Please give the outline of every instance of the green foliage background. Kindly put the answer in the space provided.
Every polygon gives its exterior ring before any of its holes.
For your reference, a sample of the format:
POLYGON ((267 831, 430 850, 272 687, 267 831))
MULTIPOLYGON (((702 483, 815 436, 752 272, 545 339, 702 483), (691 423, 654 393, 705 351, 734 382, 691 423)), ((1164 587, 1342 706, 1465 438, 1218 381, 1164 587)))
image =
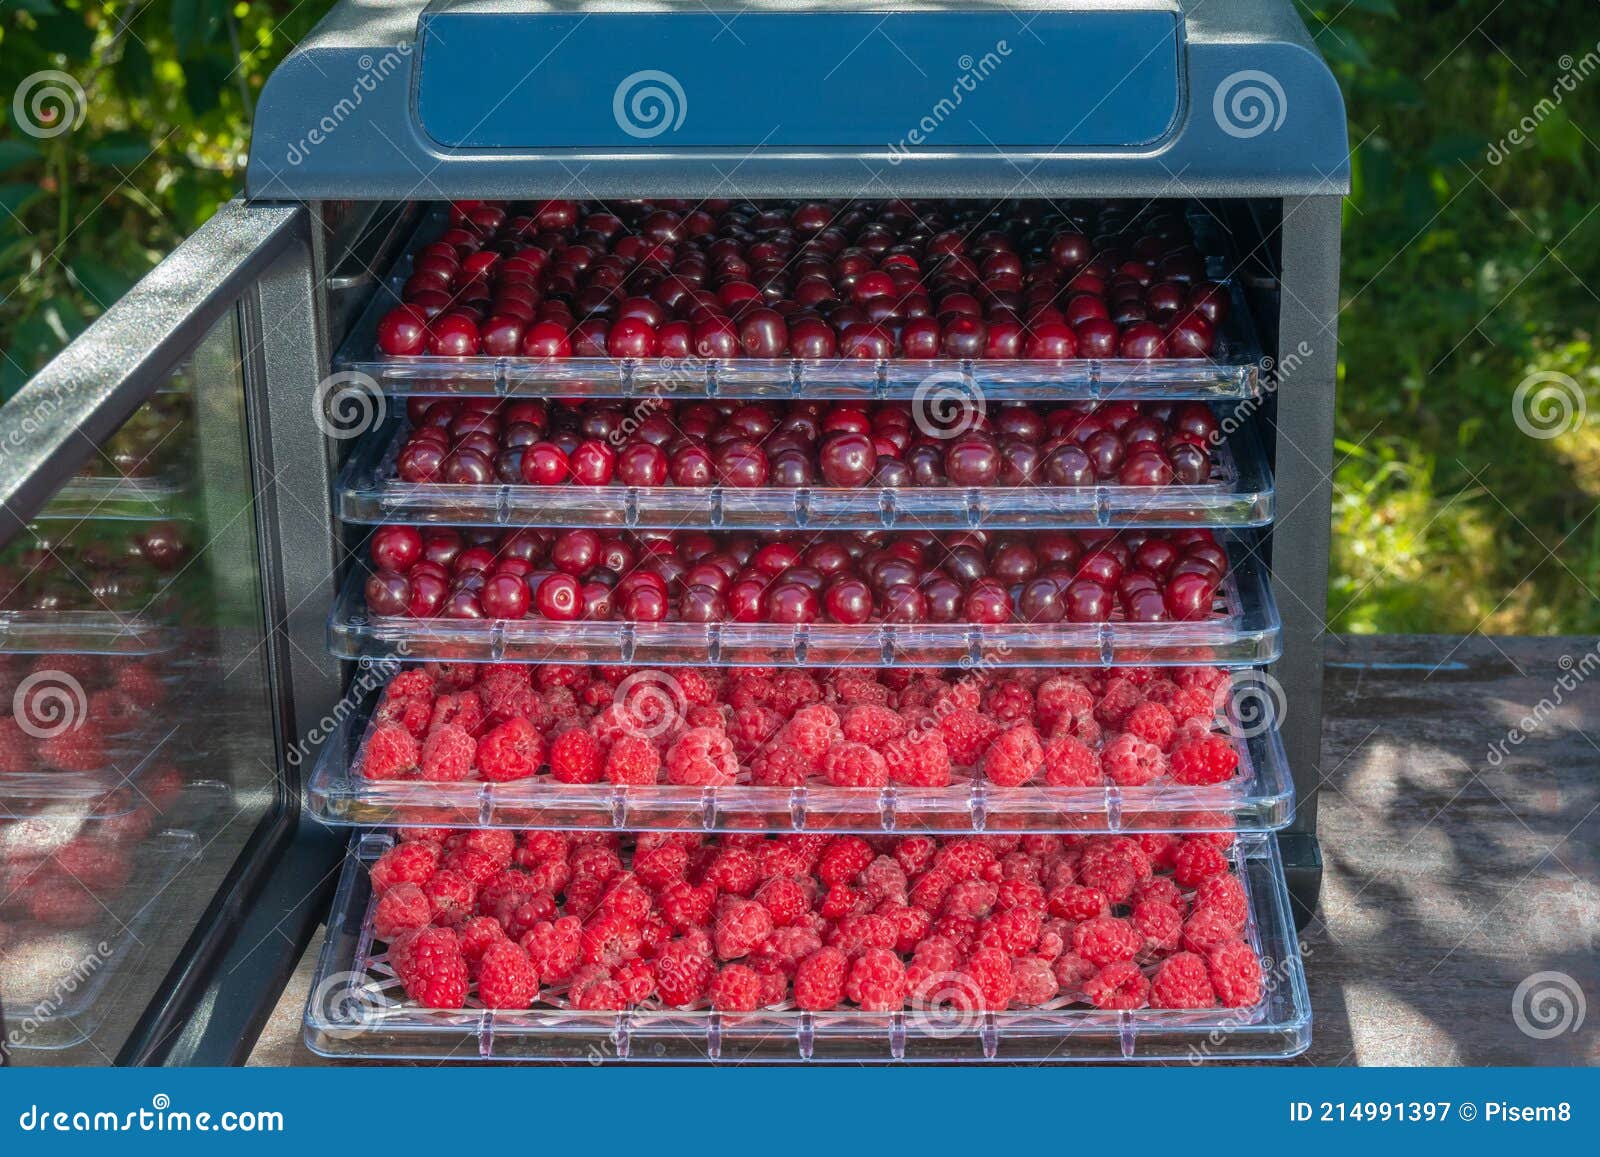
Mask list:
MULTIPOLYGON (((1600 417, 1600 379, 1592 348, 1600 307, 1600 188, 1600 69, 1600 7, 1578 0, 1341 1, 1300 6, 1347 92, 1355 185, 1346 207, 1338 459, 1329 612, 1335 629, 1361 631, 1592 632, 1600 628, 1600 440, 1591 421, 1547 441, 1520 434, 1512 420, 1512 392, 1534 370, 1560 371, 1580 384, 1591 412, 1600 417), (1529 115, 1539 120, 1531 141, 1491 164, 1490 146, 1529 115)), ((0 392, 9 393, 233 193, 242 171, 255 95, 273 66, 327 8, 329 0, 0 0, 0 392), (74 131, 39 141, 12 125, 12 96, 27 77, 47 68, 69 72, 85 89, 85 119, 74 131)))

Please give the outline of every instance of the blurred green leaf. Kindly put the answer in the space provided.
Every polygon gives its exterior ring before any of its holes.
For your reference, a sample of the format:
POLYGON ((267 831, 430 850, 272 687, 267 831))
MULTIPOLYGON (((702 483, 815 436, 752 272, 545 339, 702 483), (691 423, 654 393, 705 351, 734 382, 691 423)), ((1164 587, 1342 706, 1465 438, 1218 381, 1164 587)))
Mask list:
POLYGON ((126 168, 139 165, 151 156, 151 144, 147 136, 139 132, 112 133, 88 149, 85 154, 92 163, 126 168))
POLYGON ((225 11, 223 0, 172 0, 171 11, 171 26, 175 42, 181 53, 187 53, 201 45, 210 42, 220 28, 225 11))
POLYGON ((137 278, 124 269, 115 268, 94 257, 84 254, 71 259, 68 266, 74 278, 87 294, 99 307, 104 308, 117 300, 133 285, 137 278))
POLYGON ((0 184, 0 210, 5 218, 13 218, 19 215, 24 208, 35 200, 43 196, 43 191, 37 184, 27 183, 0 184))
POLYGON ((40 155, 39 147, 32 142, 20 140, 0 140, 0 173, 4 173, 30 161, 36 160, 40 155))
POLYGON ((82 57, 88 54, 94 43, 95 29, 87 22, 84 13, 67 9, 36 16, 36 41, 49 52, 61 54, 70 57, 82 57))

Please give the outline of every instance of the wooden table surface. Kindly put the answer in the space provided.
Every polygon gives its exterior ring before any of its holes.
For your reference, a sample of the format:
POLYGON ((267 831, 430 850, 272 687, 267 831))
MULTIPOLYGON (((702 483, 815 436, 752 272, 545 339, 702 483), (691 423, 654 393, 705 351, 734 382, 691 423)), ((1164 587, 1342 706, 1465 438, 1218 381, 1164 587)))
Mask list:
MULTIPOLYGON (((1320 909, 1302 937, 1314 1017, 1314 1043, 1299 1064, 1426 1065, 1600 1064, 1600 639, 1402 636, 1336 638, 1328 652, 1318 831, 1326 866, 1320 909), (1544 972, 1561 973, 1580 989, 1586 1015, 1576 1030, 1548 1037, 1536 1016, 1514 1016, 1513 999, 1523 981, 1544 972)), ((256 1047, 252 1065, 321 1064, 299 1039, 316 947, 314 943, 256 1047)))

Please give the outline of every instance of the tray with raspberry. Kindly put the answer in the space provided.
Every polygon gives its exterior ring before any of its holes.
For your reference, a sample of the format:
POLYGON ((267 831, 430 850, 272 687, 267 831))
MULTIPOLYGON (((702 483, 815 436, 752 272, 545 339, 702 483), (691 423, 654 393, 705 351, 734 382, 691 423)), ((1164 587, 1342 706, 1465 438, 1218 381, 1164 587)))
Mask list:
POLYGON ((339 353, 338 368, 367 374, 390 393, 460 392, 618 396, 666 392, 733 397, 912 397, 931 378, 959 380, 991 397, 1130 395, 1144 397, 1248 396, 1259 387, 1258 344, 1217 230, 1187 203, 896 201, 590 203, 563 200, 535 202, 461 202, 432 211, 339 353))
POLYGON ((1309 1044, 1310 1012, 1281 866, 1273 836, 930 836, 617 834, 422 830, 354 837, 305 1016, 305 1040, 321 1055, 389 1059, 794 1062, 1179 1060, 1294 1056, 1309 1044))
POLYGON ((1035 404, 946 399, 911 403, 568 400, 412 397, 405 422, 391 423, 367 439, 346 464, 339 483, 340 514, 347 521, 579 527, 799 529, 948 529, 1267 524, 1274 510, 1270 474, 1251 424, 1234 422, 1202 402, 1035 404))
POLYGON ((1276 731, 1272 682, 1256 670, 1231 673, 1214 667, 1020 670, 674 668, 427 664, 396 674, 326 742, 308 786, 309 809, 335 824, 638 830, 775 831, 1109 832, 1155 830, 1272 830, 1293 817, 1293 791, 1276 731))
POLYGON ((5 1022, 13 1049, 65 1049, 91 1038, 110 999, 106 989, 138 967, 160 931, 149 928, 156 911, 150 899, 159 895, 201 854, 201 839, 190 831, 152 830, 152 823, 138 809, 118 818, 89 822, 72 815, 41 815, 15 822, 0 821, 0 968, 5 1022))
POLYGON ((330 620, 331 647, 342 659, 403 654, 418 659, 547 662, 786 664, 822 666, 1265 663, 1277 658, 1279 623, 1252 540, 1201 528, 1011 532, 846 531, 770 533, 517 528, 512 530, 384 525, 368 541, 368 569, 353 568, 330 620))

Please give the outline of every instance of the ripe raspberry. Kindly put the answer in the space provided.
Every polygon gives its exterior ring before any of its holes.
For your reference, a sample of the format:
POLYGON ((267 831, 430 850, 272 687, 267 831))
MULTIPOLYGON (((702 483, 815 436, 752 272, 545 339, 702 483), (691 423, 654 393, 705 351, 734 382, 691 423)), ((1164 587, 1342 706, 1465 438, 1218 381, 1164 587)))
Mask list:
POLYGON ((875 857, 872 849, 865 840, 855 836, 839 836, 830 840, 823 850, 816 869, 817 875, 823 884, 829 888, 851 883, 871 864, 875 857))
POLYGON ((869 910, 873 901, 864 891, 845 885, 838 885, 831 888, 824 894, 816 913, 825 921, 836 921, 846 916, 869 910))
POLYGON ((797 844, 781 840, 764 840, 755 850, 759 876, 764 880, 776 877, 808 877, 815 859, 797 844))
POLYGON ((913 963, 930 972, 939 973, 955 970, 961 958, 955 941, 936 935, 932 935, 927 937, 916 946, 913 955, 913 963))
POLYGON ((941 717, 938 724, 953 765, 964 767, 976 764, 999 732, 999 725, 993 720, 970 708, 958 708, 941 717))
POLYGON ((1008 1006, 1015 992, 1015 981, 1009 956, 998 948, 977 948, 968 958, 962 970, 963 975, 973 986, 981 999, 981 1007, 990 1010, 1001 1010, 1008 1006))
POLYGON ((890 779, 888 769, 883 756, 864 743, 841 740, 832 744, 822 758, 820 770, 830 784, 842 787, 886 787, 890 779))
POLYGON ((1209 734, 1199 738, 1180 741, 1173 749, 1170 761, 1172 777, 1176 782, 1187 785, 1209 785, 1224 782, 1233 776, 1237 768, 1239 759, 1237 751, 1231 741, 1224 736, 1209 734))
POLYGON ((1137 841, 1127 837, 1109 837, 1086 845, 1077 865, 1077 875, 1082 883, 1105 892, 1111 903, 1118 904, 1126 903, 1137 887, 1152 877, 1152 868, 1137 841))
POLYGON ((622 985, 613 979, 608 968, 600 965, 589 965, 581 969, 574 976, 568 990, 568 1000, 573 1008, 580 1011, 613 1011, 625 1008, 628 1002, 622 985))
POLYGON ((1015 989, 1013 1000, 1019 1005, 1030 1007, 1039 1007, 1054 999, 1058 994, 1060 987, 1051 965, 1043 960, 1031 957, 1022 957, 1012 960, 1012 972, 1015 989))
POLYGON ((1136 903, 1129 919, 1145 939, 1142 954, 1147 955, 1165 954, 1174 951, 1178 946, 1183 926, 1183 917, 1175 907, 1153 900, 1144 900, 1136 903))
POLYGON ((797 749, 813 768, 817 767, 826 752, 842 735, 839 715, 830 707, 819 704, 802 708, 793 716, 780 734, 778 743, 797 749))
POLYGON ((754 853, 738 846, 723 846, 707 866, 703 882, 713 885, 721 892, 745 898, 753 896, 760 882, 760 865, 754 853))
POLYGON ((914 787, 947 787, 951 782, 951 760, 943 735, 937 730, 920 729, 915 732, 890 741, 883 746, 882 751, 891 781, 898 785, 914 787))
POLYGON ((770 706, 784 715, 791 717, 804 707, 818 703, 822 697, 822 690, 817 681, 810 673, 798 668, 788 668, 775 672, 772 678, 770 706))
POLYGON ((373 912, 374 935, 387 943, 404 931, 423 928, 432 922, 433 908, 421 887, 414 883, 402 882, 391 887, 379 898, 373 912))
POLYGON ((944 916, 937 919, 933 925, 932 933, 956 943, 959 954, 964 957, 970 954, 976 946, 976 941, 978 924, 976 920, 970 918, 957 916, 944 916))
POLYGON ((978 930, 977 943, 982 947, 996 947, 1013 957, 1021 956, 1031 951, 1039 941, 1042 931, 1042 915, 1036 911, 1026 908, 1012 908, 992 915, 982 922, 978 930))
POLYGON ((678 844, 665 843, 643 850, 636 849, 633 859, 633 870, 639 880, 653 890, 658 891, 670 883, 684 878, 689 858, 687 850, 678 844))
POLYGON ((434 681, 432 676, 423 668, 410 668, 395 675, 390 681, 385 690, 385 698, 400 698, 422 696, 431 698, 434 693, 434 681))
POLYGON ((774 927, 785 927, 795 923, 811 908, 806 891, 792 878, 776 877, 767 880, 760 885, 754 896, 754 900, 762 905, 769 912, 774 927))
POLYGON ((826 943, 843 951, 847 957, 854 958, 868 948, 891 949, 896 942, 898 933, 895 923, 888 917, 870 913, 852 913, 841 917, 826 938, 826 943))
POLYGON ((484 712, 478 696, 470 690, 458 693, 440 696, 434 703, 429 722, 429 731, 435 730, 446 725, 454 725, 471 735, 481 729, 485 718, 484 712))
POLYGON ((1035 691, 1035 715, 1037 727, 1048 734, 1054 732, 1060 720, 1091 712, 1094 705, 1094 696, 1081 679, 1067 676, 1056 676, 1043 681, 1035 691))
POLYGON ((590 733, 580 728, 573 728, 564 732, 550 744, 548 759, 551 775, 557 782, 577 784, 591 784, 600 782, 603 768, 601 746, 590 733))
POLYGON ((693 1005, 704 997, 710 986, 716 970, 713 959, 689 940, 679 939, 670 942, 663 947, 655 962, 656 983, 662 1002, 668 1006, 681 1007, 693 1005))
POLYGON ((674 930, 681 932, 705 926, 710 920, 717 896, 716 886, 711 884, 692 885, 685 880, 679 880, 666 885, 657 896, 657 903, 660 913, 674 930))
POLYGON ((1124 730, 1165 751, 1170 750, 1177 727, 1171 712, 1163 705, 1145 700, 1129 712, 1124 722, 1124 730))
POLYGON ((1089 920, 1108 913, 1110 905, 1107 895, 1098 889, 1082 885, 1067 884, 1055 887, 1048 894, 1048 910, 1054 916, 1075 921, 1089 920))
POLYGON ((751 758, 749 766, 751 784, 759 786, 782 787, 798 787, 806 783, 813 769, 813 764, 798 748, 783 741, 779 741, 755 753, 751 758))
POLYGON ((653 962, 642 957, 634 957, 614 965, 610 971, 610 978, 621 990, 625 1005, 635 1005, 649 999, 656 992, 656 977, 653 962))
POLYGON ((889 900, 904 904, 908 890, 908 878, 904 870, 892 856, 884 854, 876 856, 861 875, 862 886, 878 902, 889 900))
POLYGON ((931 913, 937 912, 942 908, 945 897, 955 882, 948 872, 938 868, 932 868, 920 874, 912 883, 908 893, 908 900, 912 906, 931 913))
POLYGON ((1134 904, 1152 902, 1172 907, 1182 915, 1187 911, 1187 905, 1178 887, 1169 876, 1156 876, 1137 888, 1132 898, 1134 904))
POLYGON ((478 995, 485 1008, 525 1010, 538 998, 539 978, 527 951, 506 939, 493 944, 483 952, 478 970, 478 995))
POLYGON ((957 881, 989 877, 990 869, 996 866, 997 858, 993 849, 985 843, 977 839, 966 837, 946 840, 936 854, 935 863, 957 881))
POLYGON ((747 963, 759 970, 770 965, 779 969, 787 978, 792 976, 800 961, 823 946, 821 938, 817 931, 802 925, 781 928, 775 928, 760 948, 747 959, 747 963))
POLYGON ((1115 676, 1108 680, 1094 711, 1096 719, 1107 728, 1122 729, 1128 715, 1145 697, 1133 682, 1120 676, 1115 676))
POLYGON ((1230 940, 1217 945, 1210 950, 1208 958, 1209 978, 1219 1003, 1225 1008, 1251 1007, 1260 1002, 1262 994, 1262 972, 1260 962, 1250 946, 1239 940, 1230 940))
POLYGON ((1031 781, 1043 761, 1043 749, 1037 734, 1031 725, 1022 722, 1001 733, 990 746, 983 760, 983 773, 990 782, 1003 786, 1019 786, 1031 781))
POLYGON ((613 848, 597 844, 587 844, 573 847, 569 854, 568 861, 572 874, 576 878, 590 877, 604 884, 623 872, 620 856, 613 848))
POLYGON ((1184 926, 1181 942, 1185 950, 1203 955, 1207 954, 1218 945, 1239 937, 1243 930, 1243 921, 1237 921, 1227 912, 1219 908, 1204 908, 1193 911, 1184 926))
POLYGON ((1100 760, 1095 752, 1082 742, 1070 736, 1059 736, 1050 742, 1043 752, 1045 784, 1056 787, 1098 787, 1104 782, 1100 760))
POLYGON ((497 869, 503 869, 511 864, 516 845, 515 833, 504 829, 480 829, 465 832, 462 841, 463 847, 483 853, 491 858, 497 869))
POLYGON ((998 892, 998 886, 987 881, 974 879, 958 881, 946 893, 940 915, 976 920, 986 917, 994 907, 998 892))
POLYGON ((769 708, 760 706, 751 706, 735 712, 728 731, 738 753, 746 756, 761 748, 775 737, 785 722, 781 715, 769 708))
POLYGON ((434 922, 451 927, 466 921, 474 914, 474 905, 477 889, 470 879, 460 873, 447 869, 439 869, 421 888, 433 906, 434 922))
POLYGON ((1064 952, 1053 960, 1052 970, 1061 991, 1070 994, 1080 993, 1084 985, 1098 971, 1094 965, 1072 952, 1064 952))
POLYGON ((761 978, 754 969, 744 964, 729 964, 719 971, 711 984, 710 995, 712 1008, 719 1012, 732 1013, 744 1013, 753 1012, 761 1006, 762 985, 761 978))
POLYGON ((845 986, 845 995, 865 1011, 878 1012, 894 1012, 903 1008, 907 994, 905 966, 898 955, 888 948, 867 948, 852 962, 845 986))
POLYGON ((494 944, 510 940, 504 927, 496 918, 484 915, 474 917, 461 926, 457 931, 460 946, 469 966, 469 974, 475 977, 484 953, 494 944))
POLYGON ((1096 1007, 1105 1010, 1131 1010, 1145 1007, 1150 989, 1149 981, 1137 966, 1127 961, 1118 961, 1105 966, 1081 984, 1084 994, 1096 1007))
POLYGON ((385 852, 369 871, 369 877, 374 892, 380 895, 394 885, 405 882, 421 885, 433 876, 440 864, 441 850, 437 844, 427 842, 400 843, 385 852))
POLYGON ((886 900, 875 909, 875 913, 890 921, 895 931, 894 946, 898 952, 909 953, 928 935, 933 922, 930 914, 919 908, 886 900))
POLYGON ((545 758, 545 746, 543 738, 525 718, 513 718, 497 726, 479 741, 477 752, 477 766, 481 777, 488 782, 509 782, 533 776, 539 769, 545 758))
POLYGON ((624 734, 618 737, 605 757, 604 778, 611 783, 621 785, 650 785, 656 783, 661 762, 659 753, 649 741, 636 736, 624 734))
POLYGON ((1032 880, 1019 878, 1008 878, 1001 882, 998 889, 996 903, 999 909, 1026 908, 1032 910, 1043 916, 1047 908, 1047 901, 1044 889, 1032 880))
POLYGON ((849 962, 845 954, 837 948, 825 946, 808 955, 799 963, 793 980, 794 1002, 799 1009, 806 1011, 827 1011, 836 1008, 843 998, 849 962))
POLYGON ((653 897, 633 873, 623 873, 610 881, 607 889, 600 901, 600 910, 620 917, 632 923, 642 925, 651 913, 653 906, 653 897))
POLYGON ((875 749, 881 749, 883 745, 903 735, 906 729, 905 720, 895 711, 877 704, 860 704, 847 708, 840 718, 840 726, 844 738, 852 742, 865 744, 875 749))
POLYGON ((537 923, 519 939, 519 944, 528 954, 535 972, 545 983, 558 984, 568 981, 579 964, 582 944, 582 924, 576 917, 564 916, 554 922, 546 921, 537 923))
POLYGON ((1202 880, 1195 886, 1194 903, 1196 909, 1214 909, 1221 912, 1242 929, 1248 917, 1248 905, 1243 888, 1237 877, 1230 873, 1222 873, 1202 880))
POLYGON ((363 778, 377 780, 410 779, 415 777, 421 750, 416 740, 405 727, 397 723, 376 726, 367 740, 362 765, 363 778))
POLYGON ((766 908, 754 900, 730 898, 719 904, 714 918, 713 931, 715 951, 718 959, 731 960, 748 955, 764 942, 773 929, 773 918, 766 908))
POLYGON ((1102 968, 1112 962, 1133 960, 1143 948, 1144 936, 1126 920, 1110 916, 1100 916, 1080 923, 1074 931, 1073 943, 1076 954, 1102 968))
POLYGON ((703 674, 696 670, 679 668, 673 672, 672 677, 677 683, 686 701, 691 705, 706 706, 714 704, 717 699, 717 692, 711 681, 703 674))
POLYGON ((982 711, 1008 728, 1018 723, 1027 723, 1032 719, 1034 708, 1034 694, 1030 687, 1018 678, 1000 679, 985 692, 982 698, 982 711))
POLYGON ((107 762, 102 734, 98 722, 86 721, 40 742, 37 751, 44 763, 64 771, 93 771, 102 769, 107 762))
POLYGON ((1180 887, 1192 889, 1206 879, 1227 873, 1229 869, 1228 859, 1225 853, 1205 840, 1187 839, 1178 848, 1174 859, 1173 878, 1180 887))
POLYGON ((1216 998, 1208 974, 1207 962, 1197 954, 1180 952, 1160 962, 1151 982, 1150 1006, 1154 1008, 1183 1009, 1209 1008, 1215 1006, 1216 998))
POLYGON ((480 887, 499 873, 499 867, 491 856, 475 849, 463 846, 447 854, 441 863, 442 867, 461 874, 471 881, 475 887, 480 887))
POLYGON ((738 767, 731 740, 723 732, 704 727, 690 728, 673 746, 666 757, 666 778, 668 783, 687 786, 723 786, 734 782, 738 767))
POLYGON ((898 840, 892 853, 910 878, 923 871, 932 864, 939 845, 933 838, 926 836, 909 836, 898 840))
POLYGON ((468 967, 455 934, 444 928, 428 927, 413 932, 403 933, 399 942, 390 952, 391 960, 408 996, 425 1008, 452 1009, 463 1007, 468 989, 468 967))
POLYGON ((1101 751, 1100 760, 1105 773, 1113 782, 1121 786, 1142 786, 1168 772, 1168 759, 1158 747, 1130 733, 1122 733, 1110 740, 1101 751))

